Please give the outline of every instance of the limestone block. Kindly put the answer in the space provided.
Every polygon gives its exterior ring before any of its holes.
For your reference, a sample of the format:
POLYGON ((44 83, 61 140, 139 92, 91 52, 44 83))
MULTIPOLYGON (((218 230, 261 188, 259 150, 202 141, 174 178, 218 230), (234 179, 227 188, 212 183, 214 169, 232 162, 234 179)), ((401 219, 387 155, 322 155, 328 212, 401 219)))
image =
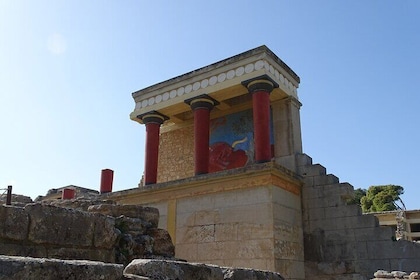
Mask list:
POLYGON ((110 263, 115 263, 115 255, 113 250, 107 249, 101 249, 97 248, 93 249, 85 248, 75 248, 57 247, 53 247, 49 246, 51 247, 47 247, 46 254, 41 257, 44 257, 56 259, 62 259, 69 260, 74 259, 83 260, 83 259, 99 261, 110 263))
POLYGON ((374 273, 374 277, 379 278, 394 278, 394 277, 390 272, 383 270, 379 270, 374 273))
POLYGON ((354 230, 355 236, 358 241, 387 241, 392 240, 395 236, 395 231, 390 227, 386 226, 382 226, 380 227, 358 228, 354 230))
POLYGON ((234 223, 231 223, 227 224, 216 224, 215 227, 215 240, 216 242, 223 241, 230 241, 235 240, 237 239, 238 231, 238 224, 234 223))
POLYGON ((326 168, 323 166, 319 164, 315 164, 313 165, 307 165, 301 166, 297 168, 299 174, 303 176, 313 176, 326 175, 326 168))
POLYGON ((201 226, 197 226, 177 228, 176 233, 177 238, 178 242, 183 244, 188 243, 197 243, 214 242, 215 238, 215 225, 202 225, 204 226, 199 225, 201 226))
POLYGON ((214 195, 214 208, 212 209, 217 209, 231 207, 249 205, 269 203, 271 202, 271 193, 269 187, 260 187, 262 188, 245 189, 227 192, 220 193, 214 195))
POLYGON ((255 269, 265 270, 274 271, 274 262, 273 260, 265 259, 234 259, 231 266, 236 268, 241 267, 241 268, 246 267, 251 267, 255 269))
POLYGON ((237 251, 236 252, 237 258, 244 259, 261 259, 265 258, 269 259, 273 257, 273 248, 274 244, 272 239, 257 239, 253 240, 249 240, 246 242, 239 242, 237 247, 237 251))
POLYGON ((306 154, 297 154, 296 156, 297 164, 298 168, 300 166, 302 166, 312 165, 312 158, 306 154))
POLYGON ((314 186, 327 185, 335 184, 339 183, 339 178, 332 174, 329 174, 325 175, 313 176, 313 184, 314 186))
POLYGON ((261 204, 247 205, 225 208, 219 210, 220 215, 219 216, 219 223, 249 223, 253 224, 257 221, 260 224, 272 224, 273 215, 272 212, 272 205, 263 203, 261 204))
POLYGON ((43 257, 47 256, 47 249, 45 246, 39 245, 28 245, 9 243, 2 243, 0 246, 0 255, 4 255, 23 256, 39 257, 43 257))
POLYGON ((400 254, 401 257, 403 254, 404 258, 394 258, 390 260, 390 269, 396 269, 406 271, 418 271, 420 267, 420 257, 418 253, 417 254, 413 254, 413 252, 408 251, 407 253, 403 251, 401 254, 401 250, 399 250, 400 254))
POLYGON ((296 242, 303 242, 303 233, 302 228, 298 225, 294 224, 282 223, 276 223, 274 226, 274 239, 276 240, 280 240, 296 242))
POLYGON ((355 268, 358 273, 371 276, 376 271, 379 269, 383 270, 387 270, 390 271, 391 269, 390 259, 380 259, 370 258, 367 260, 359 260, 355 262, 355 268))
POLYGON ((323 197, 322 188, 318 186, 319 187, 315 187, 311 186, 312 187, 304 187, 302 190, 302 198, 304 202, 305 202, 310 199, 315 199, 323 197))
POLYGON ((195 225, 204 225, 215 224, 220 220, 219 216, 219 212, 216 210, 201 210, 196 212, 195 213, 195 225))
POLYGON ((303 261, 304 257, 304 251, 302 242, 293 242, 281 240, 275 240, 274 243, 274 257, 277 259, 281 259, 298 260, 303 261))
POLYGON ((208 209, 216 209, 215 204, 215 196, 213 195, 208 195, 204 196, 197 196, 189 198, 179 199, 177 202, 177 214, 191 213, 195 213, 197 211, 208 209))
POLYGON ((272 190, 272 201, 277 204, 294 209, 301 209, 301 198, 300 196, 287 191, 283 189, 277 187, 273 187, 272 190))
POLYGON ((18 280, 25 279, 29 280, 33 279, 54 280, 58 279, 77 280, 81 279, 100 280, 115 280, 122 279, 123 266, 121 265, 90 261, 61 260, 53 259, 41 259, 25 257, 0 256, 0 280, 18 280))
POLYGON ((224 278, 222 268, 215 266, 196 263, 189 263, 176 261, 136 259, 131 262, 124 270, 124 275, 135 275, 147 277, 154 279, 167 279, 190 280, 192 279, 197 280, 223 280, 224 278))
POLYGON ((224 275, 224 280, 264 280, 262 279, 271 280, 282 280, 284 279, 279 273, 266 271, 248 269, 244 268, 222 268, 224 275))
MULTIPOLYGON (((123 233, 138 234, 143 234, 149 229, 151 225, 145 221, 141 219, 137 218, 132 218, 121 215, 121 216, 115 218, 115 227, 123 233)), ((108 216, 103 216, 106 217, 110 217, 108 216)))
POLYGON ((199 259, 198 258, 198 248, 197 250, 198 245, 196 244, 177 244, 175 248, 175 254, 176 258, 183 259, 187 259, 191 261, 199 259))
POLYGON ((273 232, 273 224, 259 224, 239 223, 241 224, 237 224, 237 240, 246 240, 258 238, 264 239, 267 238, 269 239, 273 238, 274 233, 273 232))
POLYGON ((112 249, 114 246, 118 237, 117 231, 115 227, 115 219, 111 217, 100 214, 95 213, 91 213, 91 222, 94 226, 93 235, 93 246, 97 248, 112 249))
POLYGON ((302 189, 309 188, 314 186, 314 176, 306 176, 308 177, 304 177, 300 180, 302 180, 303 185, 302 189))
POLYGON ((333 205, 335 206, 325 208, 325 218, 329 219, 341 217, 357 216, 361 216, 362 215, 362 211, 359 205, 336 205, 338 206, 333 205))
POLYGON ((301 261, 277 259, 275 261, 275 269, 273 270, 280 272, 282 276, 286 279, 297 279, 301 280, 306 279, 312 279, 310 278, 305 278, 305 272, 304 263, 305 262, 301 261))
POLYGON ((29 218, 28 214, 24 210, 23 208, 17 207, 12 206, 0 205, 0 220, 3 221, 0 225, 0 238, 3 238, 12 240, 21 241, 26 239, 28 234, 29 218))
POLYGON ((322 187, 323 197, 325 197, 332 196, 337 197, 337 196, 343 199, 348 199, 353 197, 354 195, 354 190, 353 186, 348 183, 335 183, 337 184, 325 185, 322 187))
POLYGON ((138 205, 118 205, 103 204, 99 205, 93 205, 88 208, 88 212, 94 212, 116 217, 123 215, 127 217, 141 219, 145 221, 150 223, 154 227, 158 227, 159 217, 159 213, 158 209, 150 207, 145 207, 138 205))
POLYGON ((169 234, 166 230, 153 228, 148 230, 147 230, 146 234, 152 237, 154 241, 153 244, 153 254, 156 255, 167 257, 174 257, 175 253, 175 247, 172 242, 171 238, 169 234))
POLYGON ((88 213, 75 210, 48 205, 34 204, 27 204, 24 209, 29 214, 30 220, 28 239, 31 242, 38 244, 46 244, 76 246, 93 246, 94 223, 92 223, 92 216, 88 213))
POLYGON ((238 248, 239 244, 237 241, 227 241, 225 242, 200 243, 199 243, 197 247, 197 257, 196 261, 204 262, 206 260, 210 260, 209 264, 210 263, 215 263, 214 260, 233 259, 238 258, 237 253, 238 248))
POLYGON ((412 272, 411 274, 410 272, 409 279, 420 279, 420 272, 412 272))
POLYGON ((326 230, 324 231, 326 239, 329 240, 337 240, 349 242, 360 241, 355 236, 354 229, 350 228, 345 228, 347 229, 326 230))

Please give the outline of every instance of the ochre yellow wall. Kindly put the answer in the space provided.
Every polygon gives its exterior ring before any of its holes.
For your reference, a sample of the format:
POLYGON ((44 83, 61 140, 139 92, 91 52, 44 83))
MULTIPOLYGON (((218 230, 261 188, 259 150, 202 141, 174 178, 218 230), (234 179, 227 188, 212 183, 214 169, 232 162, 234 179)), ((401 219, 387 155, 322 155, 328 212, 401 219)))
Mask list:
POLYGON ((193 127, 189 126, 176 130, 163 133, 160 136, 159 156, 158 163, 158 177, 157 179, 158 183, 170 181, 194 176, 194 148, 193 127))

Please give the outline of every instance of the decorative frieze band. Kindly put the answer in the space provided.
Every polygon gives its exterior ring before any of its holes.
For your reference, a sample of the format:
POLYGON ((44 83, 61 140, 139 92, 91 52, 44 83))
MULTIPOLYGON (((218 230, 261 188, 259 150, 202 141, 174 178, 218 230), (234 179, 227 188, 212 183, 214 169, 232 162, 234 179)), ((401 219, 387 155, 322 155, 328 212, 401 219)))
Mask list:
POLYGON ((207 88, 209 86, 213 86, 226 80, 230 80, 236 77, 240 77, 240 76, 264 69, 272 74, 278 83, 290 91, 294 97, 297 97, 297 88, 277 69, 271 64, 265 60, 259 60, 254 63, 250 63, 246 65, 238 67, 210 77, 178 88, 137 102, 135 109, 139 109, 148 107, 158 103, 164 102, 169 100, 198 90, 207 88))

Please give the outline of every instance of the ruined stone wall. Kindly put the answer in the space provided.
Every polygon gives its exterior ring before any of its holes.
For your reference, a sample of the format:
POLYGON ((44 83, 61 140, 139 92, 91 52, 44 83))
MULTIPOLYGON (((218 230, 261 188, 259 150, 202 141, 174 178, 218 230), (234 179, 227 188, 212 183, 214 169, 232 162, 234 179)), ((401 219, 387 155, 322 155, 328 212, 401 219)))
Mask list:
POLYGON ((28 204, 24 208, 9 206, 0 206, 0 220, 3 221, 0 225, 0 254, 11 255, 55 258, 70 259, 88 259, 109 262, 115 262, 114 245, 118 235, 115 233, 114 220, 110 219, 103 215, 78 211, 46 205, 36 204, 28 204))
POLYGON ((165 182, 194 176, 194 149, 193 126, 183 128, 160 134, 159 158, 158 161, 158 175, 157 182, 165 182))
MULTIPOLYGON (((45 204, 29 204, 24 207, 0 206, 0 234, 0 254, 8 255, 66 259, 83 259, 126 264, 136 258, 174 258, 174 247, 167 231, 158 228, 159 212, 154 208, 129 205, 96 204, 89 207, 87 212, 45 204)), ((66 204, 76 207, 86 207, 87 200, 80 203, 66 204)))
POLYGON ((374 272, 380 269, 391 271, 395 270, 416 271, 420 265, 420 244, 413 243, 408 241, 395 241, 394 233, 390 227, 380 227, 377 218, 372 215, 362 215, 359 205, 348 205, 346 201, 353 196, 354 189, 349 183, 340 183, 338 177, 326 173, 326 169, 318 164, 312 164, 312 159, 306 155, 298 155, 298 173, 303 176, 304 184, 302 191, 303 225, 305 253, 305 273, 315 279, 321 280, 330 279, 370 279, 374 272))

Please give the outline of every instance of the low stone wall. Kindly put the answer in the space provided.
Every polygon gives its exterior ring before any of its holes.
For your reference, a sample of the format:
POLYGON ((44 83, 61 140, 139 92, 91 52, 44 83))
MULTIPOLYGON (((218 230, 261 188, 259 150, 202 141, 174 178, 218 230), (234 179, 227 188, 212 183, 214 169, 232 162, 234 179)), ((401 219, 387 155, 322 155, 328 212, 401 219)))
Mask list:
POLYGON ((24 256, 57 258, 66 259, 84 259, 97 260, 107 262, 115 262, 114 246, 118 237, 115 227, 115 220, 104 215, 94 213, 90 213, 47 205, 35 204, 28 204, 24 207, 4 206, 0 206, 0 220, 4 221, 0 226, 0 254, 24 256))
MULTIPOLYGON (((0 206, 0 220, 4 222, 0 224, 0 254, 8 255, 66 259, 85 259, 106 262, 127 264, 135 258, 173 258, 175 253, 173 244, 168 233, 164 230, 157 228, 159 213, 157 209, 148 207, 116 205, 107 204, 90 206, 89 212, 43 204, 33 203, 24 207, 0 206)), ((86 207, 85 203, 81 203, 86 207)))

